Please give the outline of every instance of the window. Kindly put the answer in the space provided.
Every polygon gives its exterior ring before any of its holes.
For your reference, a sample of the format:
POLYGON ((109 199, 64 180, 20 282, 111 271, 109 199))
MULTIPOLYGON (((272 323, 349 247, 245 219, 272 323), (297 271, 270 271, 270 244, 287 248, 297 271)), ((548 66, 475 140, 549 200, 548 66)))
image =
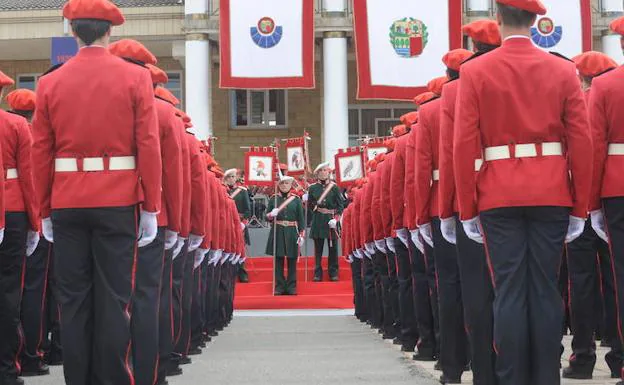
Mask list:
POLYGON ((388 136, 392 128, 396 125, 400 124, 400 118, 403 114, 416 110, 414 106, 408 104, 398 105, 374 105, 353 105, 349 106, 349 146, 356 146, 360 143, 357 140, 365 137, 388 136))
POLYGON ((232 128, 285 128, 287 121, 287 91, 283 90, 235 90, 230 92, 231 118, 231 124, 232 128))
POLYGON ((168 72, 167 73, 169 79, 168 83, 165 84, 165 88, 172 92, 172 93, 177 99, 181 101, 182 107, 184 104, 183 96, 182 77, 182 72, 178 71, 168 72))
POLYGON ((21 74, 17 76, 17 83, 16 87, 19 88, 23 88, 35 91, 36 87, 36 85, 41 75, 39 74, 21 74))

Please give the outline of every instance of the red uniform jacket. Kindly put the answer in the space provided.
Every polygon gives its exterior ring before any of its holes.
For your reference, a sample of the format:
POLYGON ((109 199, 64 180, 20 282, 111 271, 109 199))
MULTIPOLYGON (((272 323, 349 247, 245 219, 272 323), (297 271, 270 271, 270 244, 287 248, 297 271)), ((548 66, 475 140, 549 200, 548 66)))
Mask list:
POLYGON ((374 240, 380 240, 385 238, 382 214, 381 215, 382 196, 383 170, 386 164, 387 159, 377 165, 376 172, 378 175, 376 182, 373 186, 373 192, 370 213, 371 220, 373 225, 373 234, 374 240))
POLYGON ((428 103, 424 104, 421 108, 419 115, 419 129, 416 138, 416 170, 415 174, 416 196, 416 213, 418 226, 431 222, 431 217, 438 217, 438 187, 439 181, 433 180, 434 171, 439 169, 439 148, 438 143, 439 139, 440 119, 440 99, 436 99, 428 103))
POLYGON ((380 181, 381 183, 381 195, 380 206, 384 238, 393 236, 392 232, 393 219, 390 198, 391 193, 390 189, 391 183, 391 174, 396 153, 393 151, 387 155, 384 163, 386 164, 383 170, 380 181))
MULTIPOLYGON (((446 83, 443 87, 442 96, 440 100, 440 123, 439 146, 439 168, 440 180, 438 185, 439 191, 439 217, 445 219, 450 217, 459 211, 455 194, 455 186, 453 166, 453 136, 455 112, 455 104, 457 96, 458 80, 454 80, 446 83)), ((480 157, 477 152, 476 157, 480 157)))
POLYGON ((187 134, 186 139, 189 144, 191 175, 191 233, 200 236, 204 236, 206 231, 205 226, 206 204, 207 200, 205 179, 207 171, 203 158, 200 151, 200 142, 191 134, 187 134))
MULTIPOLYGON (((572 207, 572 215, 583 218, 587 217, 592 169, 591 162, 592 150, 587 111, 574 63, 569 62, 540 50, 527 38, 513 38, 505 41, 500 48, 462 65, 459 85, 455 124, 454 153, 454 165, 457 193, 462 219, 473 218, 481 211, 502 207, 535 206, 555 206, 572 207), (566 148, 564 156, 543 156, 485 161, 475 181, 474 175, 474 149, 515 144, 539 144, 545 142, 563 142, 566 148)), ((511 155, 515 152, 515 146, 510 146, 511 155)))
POLYGON ((413 125, 409 134, 408 135, 408 140, 406 144, 406 148, 405 161, 406 165, 405 174, 404 193, 405 203, 405 227, 409 230, 414 230, 416 227, 416 208, 415 210, 416 194, 415 176, 416 166, 416 152, 415 148, 416 144, 416 137, 419 127, 418 123, 413 125))
POLYGON ((608 155, 609 144, 619 144, 624 143, 624 109, 621 103, 624 98, 622 94, 622 86, 624 82, 624 66, 618 68, 593 79, 590 95, 589 108, 594 149, 594 174, 592 188, 590 209, 595 210, 601 207, 600 198, 619 197, 624 196, 624 155, 608 155))
MULTIPOLYGON (((360 236, 360 227, 357 220, 353 220, 352 226, 353 248, 358 249, 363 247, 363 243, 360 236)), ((362 189, 358 189, 355 193, 355 196, 352 204, 354 212, 354 219, 359 215, 361 207, 362 189)))
POLYGON ((205 179, 206 183, 206 194, 207 198, 206 202, 205 227, 205 235, 201 247, 203 249, 212 249, 212 241, 214 236, 213 225, 214 202, 216 198, 214 191, 214 184, 216 181, 215 175, 211 172, 207 170, 205 179))
POLYGON ((39 206, 34 187, 31 153, 32 147, 32 139, 30 127, 26 119, 18 115, 2 111, 2 115, 7 117, 6 124, 0 125, 2 136, 2 155, 4 167, 5 178, 9 169, 17 169, 17 179, 5 179, 4 183, 4 207, 6 212, 26 212, 30 222, 30 229, 38 232, 40 220, 39 206))
POLYGON ((224 250, 227 245, 228 230, 226 221, 227 203, 227 199, 229 199, 227 192, 227 187, 220 183, 219 188, 219 199, 220 203, 219 218, 220 223, 219 234, 219 248, 224 250))
POLYGON ((143 202, 143 209, 149 212, 160 211, 162 180, 162 169, 157 120, 152 81, 148 70, 112 55, 104 47, 85 47, 74 57, 57 70, 41 78, 37 87, 37 105, 33 122, 34 149, 33 156, 35 189, 41 203, 42 217, 49 217, 50 209, 128 206, 143 202), (106 169, 107 157, 135 156, 137 170, 110 171, 106 169), (55 158, 77 158, 78 172, 55 172, 55 158), (105 171, 82 172, 82 158, 104 158, 105 171))
POLYGON ((405 193, 406 159, 406 150, 410 135, 406 134, 397 139, 395 147, 395 157, 392 169, 391 175, 390 196, 392 212, 393 224, 392 228, 395 230, 405 228, 405 204, 406 206, 405 193))
POLYGON ((191 231, 191 159, 189 141, 186 140, 188 135, 182 125, 181 127, 182 157, 182 169, 183 173, 182 180, 182 191, 183 197, 182 204, 181 227, 180 237, 188 238, 191 231))
POLYGON ((182 183, 183 177, 181 133, 183 129, 183 124, 181 120, 175 116, 175 110, 173 106, 166 102, 160 99, 155 99, 155 106, 158 116, 161 151, 163 170, 162 178, 161 211, 158 218, 158 226, 166 226, 172 231, 179 233, 181 229, 182 205, 182 183))
POLYGON ((363 245, 374 241, 374 236, 372 219, 370 214, 371 212, 372 200, 374 187, 378 182, 378 172, 374 172, 369 174, 368 183, 365 184, 361 190, 360 207, 359 211, 357 214, 359 220, 360 232, 360 236, 363 245))
POLYGON ((350 228, 350 217, 351 211, 349 206, 343 211, 342 222, 342 227, 343 229, 342 234, 342 238, 341 240, 344 251, 343 252, 344 255, 348 255, 351 253, 350 236, 351 229, 350 228))

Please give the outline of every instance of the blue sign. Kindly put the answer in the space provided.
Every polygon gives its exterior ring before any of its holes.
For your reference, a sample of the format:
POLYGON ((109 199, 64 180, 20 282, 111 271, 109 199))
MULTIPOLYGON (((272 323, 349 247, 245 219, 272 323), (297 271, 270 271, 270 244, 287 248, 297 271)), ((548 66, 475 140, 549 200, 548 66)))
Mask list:
POLYGON ((54 65, 64 63, 77 54, 78 50, 78 45, 76 39, 72 37, 53 37, 51 44, 51 64, 54 65))

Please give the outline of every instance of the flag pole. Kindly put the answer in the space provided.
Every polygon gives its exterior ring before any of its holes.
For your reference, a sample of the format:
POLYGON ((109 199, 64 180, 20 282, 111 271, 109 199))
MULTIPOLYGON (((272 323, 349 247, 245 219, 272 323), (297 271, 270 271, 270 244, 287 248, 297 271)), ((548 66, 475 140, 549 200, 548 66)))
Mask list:
MULTIPOLYGON (((277 235, 276 237, 277 229, 277 216, 273 220, 273 280, 272 295, 275 296, 276 280, 276 262, 277 258, 276 253, 276 243, 277 235)), ((272 146, 275 152, 275 162, 277 160, 278 180, 275 184, 274 191, 274 209, 277 208, 277 199, 279 179, 280 172, 279 171, 278 143, 277 138, 275 137, 273 146, 272 146)), ((275 172, 272 169, 271 172, 275 172)))
MULTIPOLYGON (((304 207, 304 240, 305 262, 305 282, 307 283, 309 280, 309 266, 308 243, 308 207, 309 195, 306 201, 304 207)), ((304 175, 304 179, 306 182, 306 194, 310 193, 309 192, 309 185, 307 182, 308 178, 309 164, 308 141, 307 129, 304 128, 304 150, 305 156, 304 175)))

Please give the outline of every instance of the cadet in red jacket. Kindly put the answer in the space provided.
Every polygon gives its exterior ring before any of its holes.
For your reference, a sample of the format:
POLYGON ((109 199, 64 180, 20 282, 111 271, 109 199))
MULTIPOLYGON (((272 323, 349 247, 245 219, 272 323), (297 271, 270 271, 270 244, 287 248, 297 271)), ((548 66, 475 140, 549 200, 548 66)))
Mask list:
MULTIPOLYGON (((569 360, 570 365, 563 369, 562 378, 591 379, 596 361, 596 350, 593 332, 602 333, 602 340, 607 342, 612 350, 606 354, 605 359, 611 371, 612 377, 619 378, 622 365, 622 346, 617 331, 617 318, 614 283, 611 268, 611 259, 608 243, 599 237, 592 228, 592 221, 588 220, 581 236, 566 246, 568 267, 571 328, 574 332, 572 347, 573 352, 569 360)), ((588 102, 593 79, 618 67, 614 60, 601 52, 589 51, 574 58, 584 88, 586 100, 588 102)))
POLYGON ((386 154, 378 154, 375 159, 370 160, 368 165, 369 171, 368 180, 356 194, 355 206, 360 225, 358 229, 358 244, 361 249, 360 256, 364 258, 363 265, 363 275, 367 304, 367 309, 370 321, 372 327, 379 329, 383 332, 382 322, 383 318, 381 286, 379 266, 375 262, 375 255, 379 252, 375 245, 375 227, 379 228, 378 223, 378 217, 372 216, 374 191, 379 183, 380 174, 375 171, 380 159, 384 158, 386 154))
POLYGON ((467 236, 478 242, 484 242, 492 272, 495 293, 494 308, 494 340, 497 351, 496 372, 500 385, 515 384, 547 385, 560 383, 559 371, 563 305, 557 283, 564 241, 571 242, 582 233, 589 203, 592 149, 586 108, 574 64, 540 50, 531 43, 530 30, 538 15, 546 14, 546 10, 540 0, 498 0, 497 20, 504 40, 502 47, 461 66, 455 122, 454 153, 454 169, 460 214, 467 236), (474 173, 474 148, 483 148, 484 162, 476 179, 474 173), (535 84, 540 84, 540 93, 535 92, 535 84))
MULTIPOLYGON (((499 46, 501 40, 498 24, 491 20, 480 20, 462 27, 465 33, 472 38, 474 47, 480 51, 475 55, 465 50, 453 50, 442 59, 447 67, 447 74, 451 80, 444 86, 441 99, 439 153, 440 180, 439 185, 439 207, 441 222, 441 233, 448 242, 456 245, 465 324, 470 343, 471 366, 476 384, 496 384, 494 368, 495 354, 493 347, 493 324, 492 305, 494 294, 483 246, 467 237, 460 222, 455 217, 458 211, 455 196, 455 183, 453 173, 453 134, 457 92, 460 66, 467 59, 471 60, 499 46)), ((475 147, 474 158, 481 158, 480 149, 475 147)))
MULTIPOLYGON (((592 85, 589 101, 589 110, 594 148, 594 174, 590 203, 592 227, 600 238, 608 240, 612 255, 612 264, 615 283, 618 317, 618 330, 621 338, 623 327, 622 321, 623 297, 622 282, 624 282, 624 255, 622 251, 622 223, 624 223, 624 179, 621 174, 623 158, 624 131, 621 126, 624 119, 624 115, 620 109, 622 97, 619 87, 624 83, 624 74, 622 66, 594 79, 592 85)), ((624 36, 624 18, 619 18, 610 24, 611 30, 624 36)))
POLYGON ((94 383, 122 385, 135 383, 132 366, 130 325, 137 247, 148 246, 157 236, 157 215, 160 210, 162 171, 157 118, 149 70, 129 63, 110 54, 107 49, 111 28, 124 22, 124 16, 112 2, 101 0, 71 0, 63 7, 63 16, 69 20, 80 47, 78 54, 58 69, 40 79, 37 88, 37 106, 33 123, 35 178, 43 220, 43 233, 48 240, 56 242, 54 249, 61 317, 65 379, 70 384, 94 383))

